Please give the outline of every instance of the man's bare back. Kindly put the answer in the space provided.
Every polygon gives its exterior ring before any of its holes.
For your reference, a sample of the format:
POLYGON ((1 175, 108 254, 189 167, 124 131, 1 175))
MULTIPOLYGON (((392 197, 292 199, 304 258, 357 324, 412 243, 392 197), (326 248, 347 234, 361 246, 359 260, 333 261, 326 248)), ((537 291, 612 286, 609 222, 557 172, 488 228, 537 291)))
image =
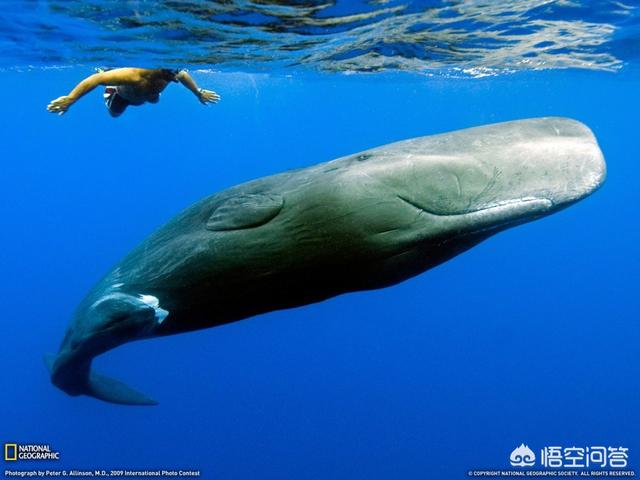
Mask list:
POLYGON ((154 69, 133 68, 129 67, 99 72, 84 79, 69 94, 51 101, 47 107, 48 111, 62 115, 80 98, 100 85, 105 86, 105 103, 111 115, 115 117, 121 115, 129 105, 137 106, 146 103, 157 103, 161 92, 172 82, 179 82, 191 91, 202 104, 217 103, 221 97, 215 92, 199 88, 191 76, 184 70, 154 69))

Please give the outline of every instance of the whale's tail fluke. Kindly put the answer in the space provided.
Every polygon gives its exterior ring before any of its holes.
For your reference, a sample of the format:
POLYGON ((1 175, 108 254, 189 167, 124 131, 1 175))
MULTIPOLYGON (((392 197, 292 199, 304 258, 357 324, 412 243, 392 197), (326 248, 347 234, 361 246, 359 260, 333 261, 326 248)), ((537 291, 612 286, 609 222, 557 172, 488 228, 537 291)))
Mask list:
POLYGON ((88 390, 86 394, 107 402, 125 405, 149 406, 158 404, 158 402, 148 397, 144 394, 133 389, 124 383, 112 378, 99 374, 94 371, 90 371, 88 385, 88 390))
POLYGON ((43 357, 51 375, 52 383, 62 390, 71 395, 75 396, 84 394, 110 403, 134 406, 146 406, 157 405, 158 402, 133 389, 122 382, 97 373, 91 370, 89 362, 82 362, 75 364, 57 356, 48 354, 43 357))
POLYGON ((167 318, 168 312, 159 307, 158 299, 150 295, 136 295, 120 292, 117 286, 108 289, 87 305, 81 306, 76 313, 75 321, 67 332, 57 355, 47 355, 45 360, 51 376, 52 383, 71 396, 87 395, 107 402, 124 405, 157 405, 156 401, 118 381, 93 371, 91 365, 94 358, 134 338, 144 338, 167 318))

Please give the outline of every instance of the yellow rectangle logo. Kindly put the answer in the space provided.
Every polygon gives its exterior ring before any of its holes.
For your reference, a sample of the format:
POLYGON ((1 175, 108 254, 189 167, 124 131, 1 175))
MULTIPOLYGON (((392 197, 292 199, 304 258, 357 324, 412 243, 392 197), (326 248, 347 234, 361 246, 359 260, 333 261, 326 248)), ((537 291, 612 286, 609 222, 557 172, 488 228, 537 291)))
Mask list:
POLYGON ((14 444, 5 444, 4 447, 4 453, 5 461, 16 461, 17 459, 17 444, 13 443, 14 444))

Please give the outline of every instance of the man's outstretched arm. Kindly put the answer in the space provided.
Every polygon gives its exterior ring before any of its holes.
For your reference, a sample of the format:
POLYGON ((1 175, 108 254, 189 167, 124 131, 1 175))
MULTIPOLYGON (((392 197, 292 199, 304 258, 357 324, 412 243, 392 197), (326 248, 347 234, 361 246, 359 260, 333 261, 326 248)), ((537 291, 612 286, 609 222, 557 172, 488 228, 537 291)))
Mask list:
POLYGON ((118 85, 135 84, 141 80, 140 69, 136 68, 120 68, 94 74, 86 78, 76 85, 72 91, 67 95, 63 96, 51 101, 47 108, 48 112, 63 114, 69 109, 69 107, 83 96, 91 91, 99 85, 118 85))
POLYGON ((199 100, 203 104, 216 103, 220 100, 220 96, 216 92, 199 88, 196 83, 190 75, 185 70, 181 70, 176 76, 176 79, 183 85, 191 91, 199 100))

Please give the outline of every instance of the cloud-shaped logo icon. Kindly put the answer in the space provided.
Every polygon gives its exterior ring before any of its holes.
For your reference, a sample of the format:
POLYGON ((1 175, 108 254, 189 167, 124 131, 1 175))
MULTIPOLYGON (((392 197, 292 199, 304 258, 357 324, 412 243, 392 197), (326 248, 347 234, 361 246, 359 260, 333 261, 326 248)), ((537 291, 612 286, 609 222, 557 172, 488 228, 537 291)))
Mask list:
POLYGON ((536 457, 533 451, 526 445, 522 444, 513 451, 510 456, 510 462, 512 466, 516 466, 523 467, 530 466, 534 465, 536 457))

